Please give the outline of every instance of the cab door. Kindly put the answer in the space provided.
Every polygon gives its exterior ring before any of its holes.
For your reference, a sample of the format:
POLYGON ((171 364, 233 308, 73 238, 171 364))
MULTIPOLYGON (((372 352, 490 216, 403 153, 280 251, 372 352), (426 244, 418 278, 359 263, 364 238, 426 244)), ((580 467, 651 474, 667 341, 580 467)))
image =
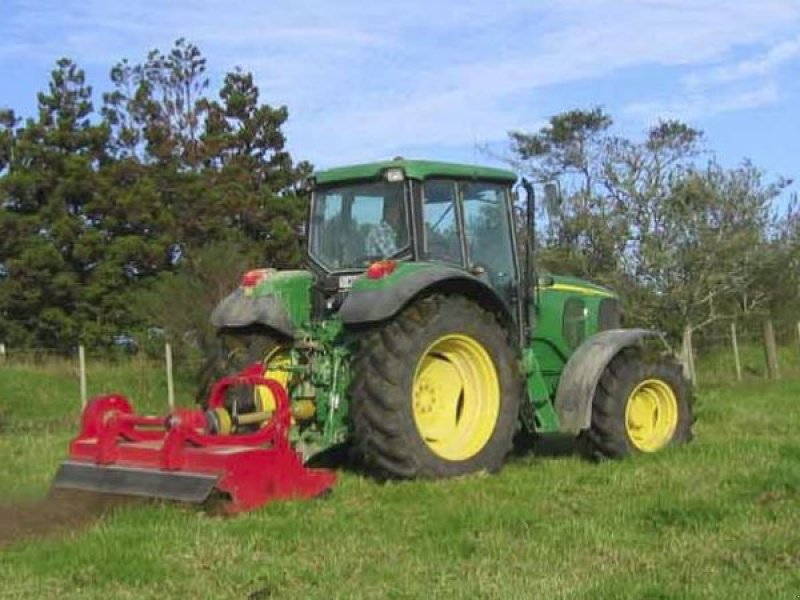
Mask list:
POLYGON ((465 250, 468 268, 474 274, 484 272, 490 284, 507 305, 511 313, 517 315, 517 296, 519 288, 519 278, 514 243, 513 226, 509 218, 509 204, 508 189, 506 185, 484 182, 465 181, 458 184, 463 225, 465 250))

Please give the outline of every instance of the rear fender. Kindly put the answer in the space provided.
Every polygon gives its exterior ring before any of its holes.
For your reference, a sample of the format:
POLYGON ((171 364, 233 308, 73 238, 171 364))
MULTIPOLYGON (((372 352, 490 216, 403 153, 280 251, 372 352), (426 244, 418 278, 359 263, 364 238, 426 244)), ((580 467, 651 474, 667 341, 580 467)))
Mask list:
POLYGON ((265 296, 247 296, 242 289, 237 289, 220 302, 212 313, 210 321, 216 329, 227 328, 240 328, 258 324, 274 330, 288 337, 294 337, 295 326, 279 298, 271 295, 265 296))
POLYGON ((658 332, 642 329, 614 329, 600 332, 583 342, 567 361, 560 378, 555 400, 555 406, 562 432, 576 434, 590 427, 592 402, 599 381, 609 362, 624 348, 641 345, 644 340, 660 336, 658 332))
POLYGON ((378 280, 370 280, 365 277, 360 277, 349 292, 338 313, 345 325, 356 325, 383 321, 392 317, 398 313, 414 299, 433 293, 458 294, 471 298, 485 309, 496 314, 502 324, 508 326, 512 324, 512 318, 506 306, 494 290, 482 280, 464 271, 443 265, 427 263, 401 263, 391 275, 378 280))
POLYGON ((211 315, 211 323, 216 328, 240 328, 256 325, 261 325, 289 337, 294 337, 296 330, 309 320, 311 315, 311 289, 313 276, 310 272, 302 270, 288 270, 278 271, 271 269, 265 269, 266 274, 258 284, 251 288, 239 287, 219 303, 211 315))

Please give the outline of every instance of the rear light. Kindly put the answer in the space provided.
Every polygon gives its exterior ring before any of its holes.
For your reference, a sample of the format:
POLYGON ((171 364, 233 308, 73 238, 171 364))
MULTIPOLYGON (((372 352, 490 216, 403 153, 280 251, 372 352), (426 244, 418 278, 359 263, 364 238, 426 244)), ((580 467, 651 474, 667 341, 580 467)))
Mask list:
POLYGON ((243 275, 239 285, 244 288, 253 288, 257 286, 268 277, 272 270, 273 269, 258 269, 249 271, 243 275))
POLYGON ((393 260, 382 260, 373 263, 369 266, 366 272, 366 276, 370 279, 380 279, 389 275, 395 271, 397 264, 397 262, 393 260))

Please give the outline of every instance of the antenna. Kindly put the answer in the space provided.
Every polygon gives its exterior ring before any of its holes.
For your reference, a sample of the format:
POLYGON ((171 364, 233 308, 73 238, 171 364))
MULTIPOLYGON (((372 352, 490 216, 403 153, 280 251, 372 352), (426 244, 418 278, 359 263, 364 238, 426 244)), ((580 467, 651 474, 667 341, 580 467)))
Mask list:
POLYGON ((472 133, 473 141, 473 165, 477 165, 478 163, 477 155, 478 151, 477 133, 476 132, 474 121, 471 124, 472 133))

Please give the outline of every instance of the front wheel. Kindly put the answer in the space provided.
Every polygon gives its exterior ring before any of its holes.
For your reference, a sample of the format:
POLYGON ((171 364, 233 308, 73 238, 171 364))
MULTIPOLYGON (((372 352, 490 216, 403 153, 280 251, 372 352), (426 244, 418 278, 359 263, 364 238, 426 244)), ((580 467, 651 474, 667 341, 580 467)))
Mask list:
POLYGON ((607 366, 598 384, 592 403, 591 426, 580 434, 579 445, 584 454, 591 458, 618 458, 635 453, 649 453, 656 452, 670 445, 688 442, 692 437, 692 425, 691 386, 682 373, 680 365, 671 360, 652 362, 645 361, 636 349, 626 349, 616 356, 607 366))
POLYGON ((493 316, 465 298, 457 296, 432 296, 415 302, 390 321, 379 325, 361 338, 354 362, 353 383, 350 390, 355 447, 366 467, 378 476, 395 478, 448 477, 482 470, 497 471, 511 448, 518 421, 519 402, 522 392, 516 357, 506 331, 493 316))

